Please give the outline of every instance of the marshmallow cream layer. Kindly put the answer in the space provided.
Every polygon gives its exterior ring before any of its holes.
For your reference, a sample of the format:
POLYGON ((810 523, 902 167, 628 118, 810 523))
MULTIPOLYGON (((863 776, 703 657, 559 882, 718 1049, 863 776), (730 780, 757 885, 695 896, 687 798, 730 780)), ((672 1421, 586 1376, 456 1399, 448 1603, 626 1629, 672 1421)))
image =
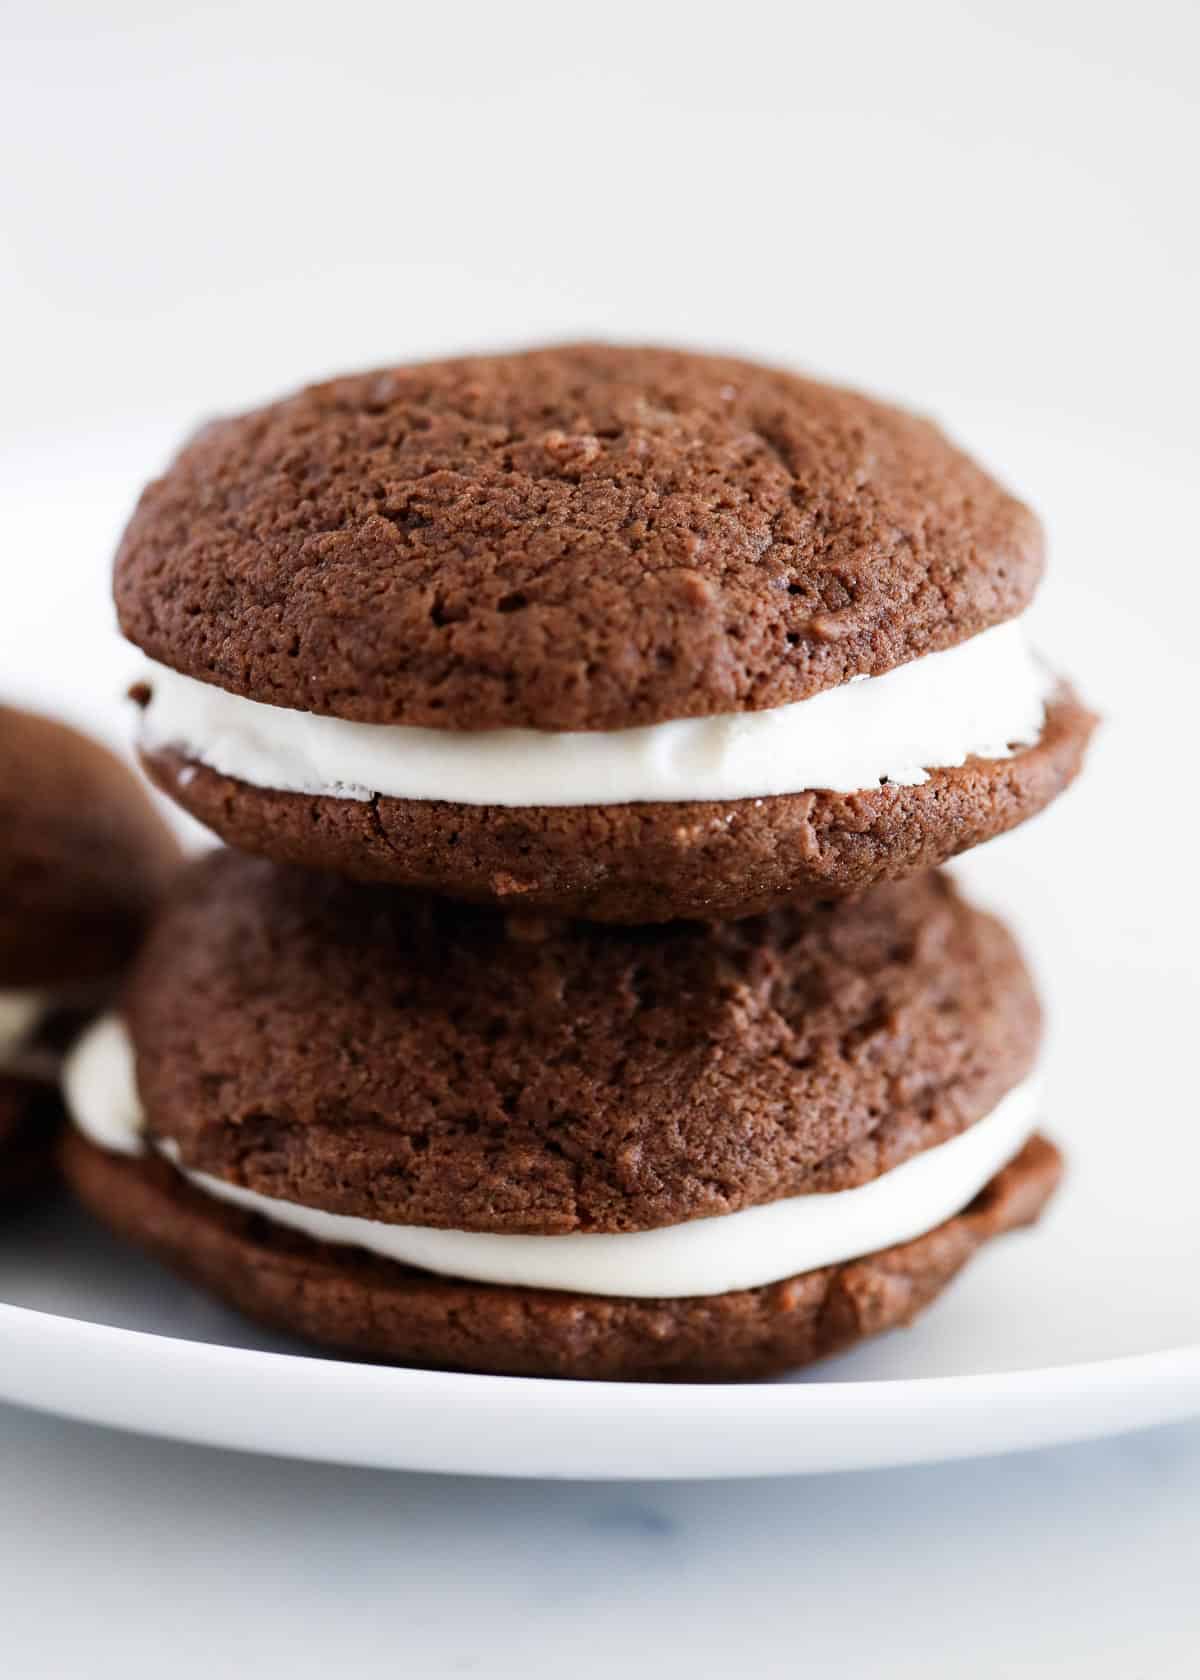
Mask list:
POLYGON ((741 799, 824 789, 853 793, 887 783, 918 786, 932 769, 961 765, 968 757, 1001 758, 1039 739, 1053 680, 1032 654, 1019 619, 996 626, 950 649, 927 655, 877 677, 861 677, 800 702, 760 711, 695 718, 613 731, 553 733, 521 728, 474 732, 360 723, 264 704, 152 663, 147 676, 152 692, 142 718, 140 743, 144 750, 175 749, 190 760, 259 788, 364 800, 375 796, 518 807, 741 799))
MULTIPOLYGON (((954 1139, 931 1148, 863 1186, 834 1193, 802 1195, 729 1214, 638 1233, 538 1236, 477 1233, 399 1225, 325 1212, 260 1194, 207 1174, 179 1169, 198 1190, 323 1243, 354 1246, 382 1257, 443 1275, 487 1283, 640 1298, 681 1298, 762 1286, 807 1271, 853 1259, 918 1237, 962 1211, 1002 1166, 1014 1157, 1035 1128, 1040 1106, 1039 1082, 1032 1077, 1010 1091, 991 1113, 954 1139)), ((92 1027, 68 1059, 64 1093, 76 1124, 90 1141, 110 1151, 139 1155, 143 1146, 143 1117, 136 1089, 132 1046, 121 1022, 110 1016, 92 1027)), ((163 1140, 159 1150, 178 1167, 178 1148, 163 1140)))

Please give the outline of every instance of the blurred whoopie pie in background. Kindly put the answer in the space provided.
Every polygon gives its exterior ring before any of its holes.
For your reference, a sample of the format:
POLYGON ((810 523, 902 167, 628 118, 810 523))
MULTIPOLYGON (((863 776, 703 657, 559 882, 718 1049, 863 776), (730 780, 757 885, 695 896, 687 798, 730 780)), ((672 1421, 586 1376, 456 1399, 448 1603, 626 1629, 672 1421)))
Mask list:
POLYGON ((53 1148, 61 1112, 56 1083, 62 1054, 95 1009, 105 1005, 124 973, 180 859, 178 844, 134 772, 98 743, 55 719, 0 705, 0 1203, 23 1199, 51 1178, 53 1148))

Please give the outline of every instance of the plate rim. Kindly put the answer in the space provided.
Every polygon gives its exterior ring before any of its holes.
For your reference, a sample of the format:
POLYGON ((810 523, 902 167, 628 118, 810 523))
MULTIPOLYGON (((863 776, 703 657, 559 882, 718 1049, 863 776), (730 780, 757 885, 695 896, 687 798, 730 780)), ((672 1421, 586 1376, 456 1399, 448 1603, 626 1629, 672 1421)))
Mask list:
POLYGON ((136 1329, 0 1302, 0 1398, 41 1411, 160 1438, 323 1462, 448 1473, 622 1480, 790 1474, 932 1462, 1080 1441, 1200 1414, 1200 1342, 1107 1358, 1000 1372, 811 1383, 638 1384, 447 1372, 244 1347, 136 1329), (275 1388, 299 1384, 307 1403, 266 1440, 261 1413, 228 1409, 228 1400, 251 1399, 260 1384, 275 1388), (425 1424, 426 1433, 380 1448, 337 1438, 351 1395, 374 1430, 398 1418, 425 1424), (456 1435, 456 1426, 486 1415, 497 1431, 494 1447, 456 1435), (633 1431, 609 1454, 589 1427, 616 1419, 633 1431), (769 1430, 785 1420, 804 1427, 781 1447, 769 1430), (216 1410, 201 1424, 194 1415, 198 1394, 212 1396, 216 1410), (883 1421, 904 1426, 883 1440, 869 1430, 883 1421), (754 1420, 767 1427, 767 1439, 739 1433, 754 1420))

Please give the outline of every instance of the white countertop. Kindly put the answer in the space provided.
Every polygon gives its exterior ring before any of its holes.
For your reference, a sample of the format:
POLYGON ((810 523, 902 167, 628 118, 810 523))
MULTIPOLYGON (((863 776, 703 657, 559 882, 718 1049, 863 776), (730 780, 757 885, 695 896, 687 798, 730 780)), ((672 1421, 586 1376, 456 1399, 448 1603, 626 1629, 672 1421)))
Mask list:
POLYGON ((524 1483, 350 1471, 147 1441, 0 1407, 0 1665, 7 1676, 61 1680, 208 1680, 224 1674, 310 1680, 475 1674, 497 1677, 652 1675, 843 1676, 874 1680, 1087 1676, 1087 1680, 1192 1680, 1200 1663, 1200 1424, 1170 1427, 1105 1443, 939 1468, 755 1482, 609 1485, 524 1483))
MULTIPOLYGON (((1136 897, 1140 870, 1182 881, 1178 916, 1195 920, 1195 785, 1191 662, 1200 593, 1196 541, 1196 158, 1200 11, 1166 0, 1126 7, 1020 0, 995 8, 922 0, 915 6, 691 8, 683 44, 675 9, 613 0, 600 13, 512 1, 463 23, 461 8, 285 5, 187 8, 49 0, 13 16, 0 66, 0 124, 7 126, 0 280, 9 499, 0 524, 2 688, 121 739, 119 695, 138 661, 116 638, 107 601, 107 557, 138 486, 194 421, 335 369, 477 345, 595 335, 717 344, 808 366, 928 408, 1041 509, 1051 530, 1051 573, 1035 614, 1039 636, 1109 716, 1085 787, 984 876, 1026 867, 1032 913, 1092 862, 1070 825, 1102 824, 1129 872, 1095 876, 1087 952, 1096 997, 1157 971, 1189 1023, 1196 975, 1184 940, 1171 973, 1136 897)), ((7 1680, 217 1680, 222 1675, 358 1680, 379 1676, 771 1676, 1171 1680, 1200 1673, 1200 1423, 1006 1460, 803 1480, 618 1486, 512 1483, 344 1470, 141 1440, 0 1406, 0 1674, 7 1680)), ((1131 1051, 1116 997, 1099 1028, 1132 1125, 1148 1090, 1194 1125, 1193 1048, 1156 1015, 1131 1051), (1166 1031, 1174 1064, 1150 1053, 1166 1031)), ((1079 1066, 1096 1033, 1075 999, 1058 999, 1060 1052, 1079 1066)))

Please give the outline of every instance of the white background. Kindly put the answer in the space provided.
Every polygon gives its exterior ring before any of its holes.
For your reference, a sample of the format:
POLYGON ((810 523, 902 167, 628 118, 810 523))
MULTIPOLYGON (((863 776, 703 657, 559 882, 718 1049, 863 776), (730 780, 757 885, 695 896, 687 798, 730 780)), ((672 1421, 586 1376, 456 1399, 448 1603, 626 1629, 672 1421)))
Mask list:
MULTIPOLYGON (((463 348, 589 335, 713 344, 799 364, 931 410, 1040 508, 1051 532, 1052 571, 1036 614, 1041 639, 1108 717, 1086 784, 1050 818, 971 861, 972 879, 1010 906, 1055 994, 1051 1076, 1076 1167, 1074 1196, 1108 1195, 1113 1241, 1096 1259, 1096 1301, 1121 1283, 1122 1232, 1135 1226, 1152 1257, 1122 1338, 1153 1346, 1197 1273, 1191 1191, 1162 1122, 1196 1135, 1195 638, 1197 579, 1200 9, 1188 2, 959 4, 493 5, 0 5, 0 320, 3 462, 2 687, 121 736, 120 683, 136 667, 111 630, 105 570, 137 487, 195 420, 342 368, 463 348)), ((15 1675, 385 1674, 674 1672, 1193 1675, 1200 1649, 1193 1563, 1200 1540, 1200 1428, 972 1467, 776 1485, 620 1490, 446 1482, 226 1458, 0 1411, 0 1668, 15 1675)))

